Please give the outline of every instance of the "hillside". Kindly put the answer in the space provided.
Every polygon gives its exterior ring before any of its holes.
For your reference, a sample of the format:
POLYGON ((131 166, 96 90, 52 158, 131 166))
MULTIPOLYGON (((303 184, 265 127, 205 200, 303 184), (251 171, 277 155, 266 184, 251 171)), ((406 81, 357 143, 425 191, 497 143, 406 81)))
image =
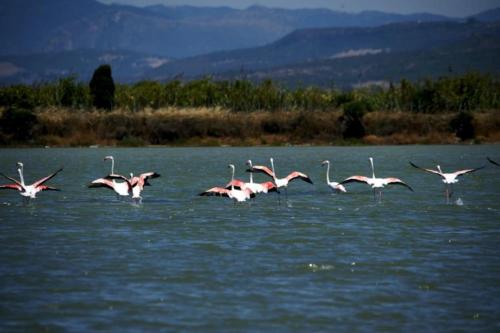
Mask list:
POLYGON ((56 80, 61 77, 70 76, 75 76, 81 80, 88 81, 96 68, 101 64, 106 63, 111 65, 114 79, 120 82, 129 82, 141 80, 149 70, 156 68, 170 60, 165 57, 142 54, 134 52, 117 50, 105 51, 87 49, 85 50, 65 51, 46 53, 37 53, 19 56, 0 56, 0 83, 6 84, 21 83, 27 83, 56 80))
POLYGON ((142 8, 120 5, 105 5, 94 0, 5 0, 0 3, 0 39, 2 46, 0 51, 2 55, 68 51, 81 49, 122 50, 180 58, 216 51, 253 47, 270 43, 297 29, 315 27, 338 26, 375 26, 392 22, 446 20, 446 17, 428 14, 402 15, 377 12, 365 12, 356 14, 320 9, 288 10, 254 6, 247 9, 192 7, 186 6, 176 7, 154 6, 142 8))
MULTIPOLYGON (((187 78, 208 75, 231 77, 227 72, 248 73, 258 72, 261 77, 266 70, 274 68, 279 72, 290 70, 293 75, 295 67, 319 67, 326 62, 330 64, 339 64, 340 70, 353 71, 352 65, 365 61, 364 56, 370 56, 371 61, 387 62, 390 67, 401 56, 406 59, 411 59, 411 52, 419 51, 425 55, 426 51, 438 48, 440 52, 431 54, 438 58, 443 52, 452 56, 452 51, 460 50, 462 45, 465 49, 469 48, 469 38, 487 39, 494 42, 500 39, 500 23, 486 23, 428 22, 426 23, 401 23, 369 28, 330 28, 298 30, 271 44, 256 48, 222 52, 170 62, 152 71, 151 76, 156 79, 165 79, 182 73, 187 78), (453 47, 447 52, 447 46, 453 47)), ((381 67, 376 70, 382 74, 388 67, 381 67)), ((432 67, 425 69, 425 61, 422 69, 428 72, 432 67)), ((269 71, 270 77, 275 77, 274 72, 269 71)), ((468 62, 467 58, 463 58, 459 61, 468 62)), ((318 75, 322 75, 321 71, 314 71, 318 75)), ((472 64, 482 65, 481 61, 472 64)), ((466 57, 468 53, 461 54, 466 57)), ((313 78, 307 82, 316 80, 313 78)), ((497 64, 498 60, 492 62, 497 64)))
MULTIPOLYGON (((326 88, 331 87, 349 88, 370 85, 380 85, 386 87, 392 82, 399 82, 402 78, 415 81, 427 78, 437 78, 442 76, 459 75, 472 71, 488 73, 498 77, 500 73, 500 67, 498 61, 500 54, 500 37, 475 37, 449 45, 430 49, 392 53, 367 53, 363 55, 353 53, 334 59, 328 59, 294 64, 262 70, 244 72, 244 78, 255 82, 270 79, 290 88, 313 85, 326 88)), ((213 79, 230 80, 243 77, 239 70, 216 75, 213 79)))

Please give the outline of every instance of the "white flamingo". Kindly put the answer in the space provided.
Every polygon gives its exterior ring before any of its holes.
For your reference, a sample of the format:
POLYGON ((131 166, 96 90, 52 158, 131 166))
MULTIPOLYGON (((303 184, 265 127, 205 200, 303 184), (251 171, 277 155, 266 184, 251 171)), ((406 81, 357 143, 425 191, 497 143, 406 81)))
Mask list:
POLYGON ((400 179, 392 177, 384 178, 376 178, 374 170, 374 165, 372 156, 369 159, 372 171, 372 177, 360 176, 356 175, 349 177, 339 184, 344 184, 352 182, 359 182, 367 184, 372 187, 374 191, 374 195, 376 198, 376 193, 378 192, 380 202, 382 195, 382 188, 389 185, 401 185, 407 187, 409 190, 414 191, 409 185, 405 183, 400 179))
POLYGON ((45 181, 46 182, 55 176, 64 169, 61 168, 50 175, 40 179, 30 185, 26 185, 24 180, 23 169, 24 165, 20 162, 17 163, 18 168, 17 170, 19 174, 20 179, 19 181, 13 178, 7 176, 3 174, 0 174, 5 178, 14 182, 13 184, 0 185, 0 189, 10 189, 19 191, 20 195, 21 195, 29 199, 36 198, 36 194, 41 191, 45 191, 49 190, 56 191, 60 191, 59 189, 52 187, 44 185, 45 181))
MULTIPOLYGON (((255 193, 249 188, 236 189, 234 184, 232 184, 230 190, 222 187, 214 187, 207 190, 199 194, 201 196, 220 196, 227 197, 234 200, 238 202, 243 202, 250 199, 255 197, 255 193)), ((230 163, 228 167, 232 169, 232 178, 230 184, 234 182, 235 167, 230 163)))
POLYGON ((253 172, 259 172, 269 176, 273 179, 274 183, 278 189, 283 187, 285 190, 285 195, 287 198, 287 189, 289 182, 294 181, 292 180, 300 179, 308 183, 313 184, 313 183, 309 176, 301 172, 297 171, 293 171, 287 176, 283 178, 277 178, 275 173, 274 162, 273 158, 270 157, 271 169, 265 166, 254 166, 248 171, 253 172))
MULTIPOLYGON (((262 183, 254 183, 253 178, 253 173, 250 171, 249 182, 245 182, 240 180, 233 180, 226 185, 226 189, 230 188, 231 186, 238 187, 241 189, 245 188, 249 188, 253 192, 257 194, 260 193, 278 192, 276 185, 270 181, 262 183)), ((247 160, 246 165, 250 167, 249 172, 252 168, 252 160, 247 160)))
POLYGON ((113 156, 106 156, 103 160, 111 160, 111 171, 110 175, 102 178, 97 179, 91 182, 88 186, 90 188, 99 188, 103 187, 111 189, 119 196, 128 196, 131 191, 131 186, 130 182, 125 181, 120 183, 116 182, 115 179, 124 179, 118 176, 114 172, 114 160, 113 156), (109 177, 111 176, 116 176, 118 177, 109 177))
POLYGON ((500 166, 500 163, 497 162, 493 160, 488 157, 487 156, 487 160, 491 163, 497 166, 500 166))
POLYGON ((328 160, 326 160, 321 163, 323 166, 326 165, 327 165, 326 177, 326 182, 329 187, 336 192, 344 192, 345 194, 346 190, 345 187, 337 182, 331 182, 329 177, 330 169, 330 161, 328 160))
POLYGON ((443 173, 441 169, 440 165, 437 165, 437 170, 429 169, 420 167, 411 162, 409 162, 411 166, 424 171, 434 174, 439 175, 442 179, 442 180, 445 185, 445 195, 447 200, 452 197, 453 184, 458 183, 458 177, 484 168, 484 166, 482 167, 471 169, 465 169, 456 171, 452 173, 443 173))

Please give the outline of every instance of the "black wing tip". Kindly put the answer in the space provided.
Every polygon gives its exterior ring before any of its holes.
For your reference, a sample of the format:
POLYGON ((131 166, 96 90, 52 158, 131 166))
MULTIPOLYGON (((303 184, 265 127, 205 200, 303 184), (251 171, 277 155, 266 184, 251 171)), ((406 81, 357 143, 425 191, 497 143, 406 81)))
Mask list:
POLYGON ((491 163, 495 165, 500 166, 500 163, 497 162, 493 160, 489 157, 487 157, 487 160, 491 163))
POLYGON ((305 178, 304 180, 309 183, 312 184, 314 184, 312 180, 309 178, 305 178))

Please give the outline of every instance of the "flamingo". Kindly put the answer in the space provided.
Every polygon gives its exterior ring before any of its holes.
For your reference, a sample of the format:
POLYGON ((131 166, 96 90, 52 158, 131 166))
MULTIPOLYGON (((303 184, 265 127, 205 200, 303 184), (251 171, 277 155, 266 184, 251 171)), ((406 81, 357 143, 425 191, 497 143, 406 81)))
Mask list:
POLYGON ((374 170, 374 165, 372 156, 369 159, 372 171, 372 177, 360 176, 356 175, 349 177, 339 184, 344 184, 352 182, 358 182, 365 183, 372 187, 374 191, 374 196, 376 196, 377 190, 379 195, 379 201, 381 200, 382 192, 382 188, 389 185, 400 185, 404 186, 413 192, 413 189, 407 184, 401 180, 397 178, 392 177, 386 178, 376 178, 374 170))
POLYGON ((488 157, 487 156, 487 160, 491 163, 495 165, 500 166, 500 163, 497 162, 493 160, 488 157))
POLYGON ((484 168, 484 166, 478 168, 470 169, 459 170, 452 173, 443 173, 441 169, 440 165, 437 165, 437 170, 423 168, 418 166, 411 162, 409 162, 411 166, 424 171, 435 174, 439 175, 442 179, 442 180, 445 185, 445 196, 448 201, 452 194, 452 185, 459 182, 458 177, 484 168))
MULTIPOLYGON (((249 182, 245 182, 238 180, 234 180, 226 185, 226 189, 230 188, 233 185, 241 189, 245 188, 249 188, 253 192, 257 194, 260 193, 278 192, 276 185, 270 181, 262 183, 253 183, 253 173, 250 173, 249 182)), ((252 168, 252 160, 247 160, 246 165, 252 168)))
POLYGON ((330 168, 330 161, 328 160, 326 160, 321 163, 323 165, 327 165, 326 178, 326 182, 329 187, 336 192, 344 192, 345 194, 346 190, 345 187, 337 182, 330 182, 329 176, 330 168))
POLYGON ((243 202, 250 199, 255 197, 255 193, 251 189, 247 187, 239 188, 241 189, 236 189, 234 183, 235 166, 232 163, 227 166, 232 169, 232 178, 230 184, 231 184, 230 189, 219 187, 214 187, 207 190, 199 194, 201 196, 222 196, 227 197, 236 201, 237 202, 243 202))
MULTIPOLYGON (((126 182, 118 183, 114 179, 121 179, 126 178, 122 176, 120 177, 113 177, 105 176, 107 177, 100 178, 93 181, 88 186, 88 188, 99 188, 103 187, 111 189, 119 196, 128 196, 131 190, 131 184, 126 182)), ((103 161, 111 160, 111 171, 110 175, 118 176, 114 174, 114 160, 113 156, 106 156, 103 161)))
POLYGON ((282 187, 285 189, 285 196, 287 196, 287 189, 289 182, 294 181, 292 180, 300 179, 308 183, 313 184, 312 180, 305 174, 298 171, 294 171, 284 178, 277 178, 275 173, 274 162, 273 158, 271 156, 270 161, 271 165, 271 169, 265 166, 253 166, 246 171, 253 172, 258 172, 263 173, 274 179, 273 180, 278 190, 282 187))
POLYGON ((127 186, 127 196, 131 190, 132 194, 132 199, 140 202, 142 199, 141 194, 145 186, 151 186, 147 179, 157 178, 161 176, 155 172, 147 172, 141 174, 138 176, 134 176, 133 173, 130 173, 130 179, 128 179, 124 176, 117 174, 111 174, 104 178, 105 180, 122 179, 127 186))
POLYGON ((25 182, 23 172, 24 165, 20 162, 17 163, 18 168, 17 170, 19 174, 20 181, 0 173, 4 177, 14 182, 13 184, 0 185, 0 189, 10 189, 19 191, 21 195, 29 199, 35 199, 38 192, 49 190, 54 191, 60 191, 59 189, 45 185, 43 184, 55 176, 64 169, 61 168, 47 176, 38 180, 30 185, 26 185, 25 182))

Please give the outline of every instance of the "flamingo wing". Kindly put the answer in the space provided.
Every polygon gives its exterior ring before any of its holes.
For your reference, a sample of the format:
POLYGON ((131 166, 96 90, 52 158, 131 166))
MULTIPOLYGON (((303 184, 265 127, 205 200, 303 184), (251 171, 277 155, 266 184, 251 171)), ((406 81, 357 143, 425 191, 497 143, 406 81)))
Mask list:
POLYGON ((418 169, 431 173, 436 174, 442 176, 442 174, 438 171, 436 170, 423 168, 416 165, 410 161, 410 165, 418 169))
POLYGON ((8 184, 4 185, 0 185, 0 189, 8 189, 17 190, 22 192, 23 191, 23 187, 21 185, 15 184, 8 184))
POLYGON ((230 190, 224 188, 218 187, 213 187, 199 194, 201 196, 219 196, 230 197, 229 192, 230 194, 230 190))
POLYGON ((306 174, 296 171, 295 171, 291 173, 285 178, 289 181, 295 180, 296 179, 300 179, 308 183, 313 184, 312 180, 306 174))
POLYGON ((248 172, 262 173, 272 178, 276 177, 275 176, 272 170, 265 166, 256 165, 251 168, 246 170, 248 172))
POLYGON ((43 178, 39 180, 34 183, 33 182, 33 186, 37 188, 38 187, 49 180, 55 176, 61 171, 64 169, 62 168, 61 168, 56 171, 48 176, 43 178))
POLYGON ((354 176, 349 177, 344 180, 338 184, 344 184, 354 182, 364 183, 368 184, 370 178, 363 176, 354 175, 354 176))
POLYGON ((40 190, 41 191, 61 191, 60 189, 44 185, 41 185, 36 188, 40 190))
POLYGON ((261 183, 262 186, 266 188, 268 192, 278 192, 279 194, 279 191, 277 187, 273 182, 269 181, 267 182, 261 183))
POLYGON ((15 179, 5 175, 2 173, 0 173, 0 175, 9 180, 14 182, 15 184, 21 186, 22 188, 22 184, 19 181, 15 179))
POLYGON ((124 176, 119 174, 109 174, 103 179, 113 180, 115 179, 120 180, 124 180, 127 184, 130 191, 134 186, 135 186, 137 182, 133 184, 132 184, 131 180, 130 180, 124 176))
POLYGON ((407 184, 401 180, 397 178, 389 177, 391 178, 385 178, 385 183, 389 185, 393 184, 396 185, 401 185, 407 188, 413 192, 414 190, 407 184))
POLYGON ((93 181, 88 185, 88 188, 99 188, 104 187, 114 190, 114 183, 110 180, 105 178, 101 178, 93 181))
POLYGON ((231 189, 229 188, 233 187, 237 189, 242 189, 246 187, 246 183, 243 181, 236 179, 235 179, 231 181, 224 187, 227 189, 231 189))
POLYGON ((487 160, 491 163, 495 165, 500 166, 500 164, 497 162, 493 160, 488 157, 487 156, 487 160))
POLYGON ((145 187, 146 186, 151 186, 151 184, 147 181, 150 179, 152 179, 160 177, 161 175, 155 172, 145 172, 147 173, 143 173, 138 176, 142 179, 143 179, 145 187))
POLYGON ((484 166, 482 166, 482 167, 470 169, 459 170, 453 173, 453 175, 454 173, 457 177, 468 173, 471 173, 484 168, 484 166))

